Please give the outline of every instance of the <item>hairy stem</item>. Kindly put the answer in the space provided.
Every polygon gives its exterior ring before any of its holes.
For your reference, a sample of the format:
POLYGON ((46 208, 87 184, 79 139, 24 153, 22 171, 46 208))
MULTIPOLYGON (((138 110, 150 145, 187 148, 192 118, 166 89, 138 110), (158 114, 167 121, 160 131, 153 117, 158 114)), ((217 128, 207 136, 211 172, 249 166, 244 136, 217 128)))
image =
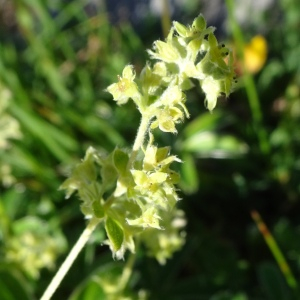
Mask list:
POLYGON ((94 218, 89 221, 89 222, 87 226, 81 235, 65 260, 53 278, 49 285, 40 299, 41 300, 47 300, 51 299, 52 296, 69 270, 78 255, 90 237, 92 233, 101 220, 94 218))
POLYGON ((129 170, 131 168, 134 161, 140 149, 143 145, 145 137, 146 134, 148 129, 151 117, 150 117, 147 115, 142 115, 141 123, 140 124, 137 134, 132 150, 128 163, 127 168, 129 170))

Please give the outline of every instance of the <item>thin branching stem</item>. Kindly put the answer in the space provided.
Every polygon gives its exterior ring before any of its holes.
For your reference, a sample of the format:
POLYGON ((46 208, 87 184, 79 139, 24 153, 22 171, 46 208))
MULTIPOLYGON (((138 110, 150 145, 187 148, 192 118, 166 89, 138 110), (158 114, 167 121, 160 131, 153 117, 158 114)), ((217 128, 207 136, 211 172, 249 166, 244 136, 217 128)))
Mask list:
POLYGON ((78 255, 89 239, 92 233, 93 232, 100 221, 100 219, 93 218, 89 222, 87 226, 77 241, 61 266, 45 291, 40 300, 47 300, 51 299, 51 298, 63 279, 77 257, 78 255))
POLYGON ((128 162, 127 169, 130 169, 132 166, 139 151, 143 145, 146 133, 147 133, 151 117, 148 116, 150 115, 144 114, 146 115, 142 115, 141 123, 140 124, 137 134, 132 150, 130 157, 128 162))

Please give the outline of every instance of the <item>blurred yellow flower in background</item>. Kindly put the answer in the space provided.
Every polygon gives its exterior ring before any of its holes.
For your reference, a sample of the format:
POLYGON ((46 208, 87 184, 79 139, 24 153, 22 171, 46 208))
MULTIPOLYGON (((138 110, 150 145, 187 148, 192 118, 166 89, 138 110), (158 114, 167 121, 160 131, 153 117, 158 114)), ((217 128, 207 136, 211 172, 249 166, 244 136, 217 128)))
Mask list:
POLYGON ((267 58, 267 50, 268 52, 266 39, 263 36, 259 35, 255 35, 247 45, 245 45, 244 52, 244 67, 249 73, 254 74, 261 70, 265 63, 267 58))

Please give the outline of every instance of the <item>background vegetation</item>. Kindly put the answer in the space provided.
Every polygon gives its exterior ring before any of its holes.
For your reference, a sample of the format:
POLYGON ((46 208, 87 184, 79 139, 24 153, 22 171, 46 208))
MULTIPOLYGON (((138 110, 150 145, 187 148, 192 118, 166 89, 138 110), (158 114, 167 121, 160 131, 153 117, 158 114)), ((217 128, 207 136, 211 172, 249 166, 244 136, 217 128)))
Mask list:
MULTIPOLYGON (((185 211, 188 222, 186 245, 163 267, 141 250, 128 291, 128 297, 142 300, 146 292, 150 299, 279 299, 299 299, 300 257, 300 156, 300 66, 299 3, 295 0, 279 0, 268 8, 249 15, 243 22, 237 22, 235 15, 237 8, 231 1, 226 1, 225 25, 218 30, 237 55, 238 89, 227 99, 220 99, 216 110, 211 114, 206 111, 200 87, 190 94, 187 104, 192 114, 191 120, 184 125, 177 136, 165 134, 158 137, 162 144, 172 144, 173 151, 186 162, 180 166, 182 177, 180 207, 185 211)), ((146 50, 154 40, 161 38, 160 21, 149 17, 140 23, 138 32, 125 20, 113 24, 104 6, 88 4, 84 1, 53 1, 31 0, 13 1, 0 1, 0 228, 0 299, 37 299, 48 284, 58 266, 85 226, 77 198, 66 200, 58 188, 70 170, 80 160, 89 144, 103 151, 132 144, 139 121, 139 115, 132 104, 118 108, 104 89, 113 82, 126 64, 132 63, 139 72, 147 59, 146 50)), ((103 230, 99 228, 63 282, 53 299, 105 299, 103 282, 119 273, 125 263, 113 261, 109 250, 100 243, 105 239, 103 230)), ((192 7, 187 4, 178 14, 180 22, 191 22, 201 8, 200 3, 192 7)))

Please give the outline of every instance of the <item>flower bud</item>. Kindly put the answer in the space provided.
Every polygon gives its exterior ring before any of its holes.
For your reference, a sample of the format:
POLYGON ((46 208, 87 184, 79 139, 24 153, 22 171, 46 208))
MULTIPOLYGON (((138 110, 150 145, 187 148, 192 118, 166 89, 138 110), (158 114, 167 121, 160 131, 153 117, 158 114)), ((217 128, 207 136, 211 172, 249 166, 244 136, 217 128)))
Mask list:
POLYGON ((174 21, 173 24, 175 28, 175 29, 180 36, 183 37, 187 37, 189 34, 189 29, 185 26, 178 22, 174 21))
POLYGON ((192 27, 201 32, 202 31, 206 28, 206 22, 202 14, 201 14, 196 18, 195 18, 192 24, 192 27))

